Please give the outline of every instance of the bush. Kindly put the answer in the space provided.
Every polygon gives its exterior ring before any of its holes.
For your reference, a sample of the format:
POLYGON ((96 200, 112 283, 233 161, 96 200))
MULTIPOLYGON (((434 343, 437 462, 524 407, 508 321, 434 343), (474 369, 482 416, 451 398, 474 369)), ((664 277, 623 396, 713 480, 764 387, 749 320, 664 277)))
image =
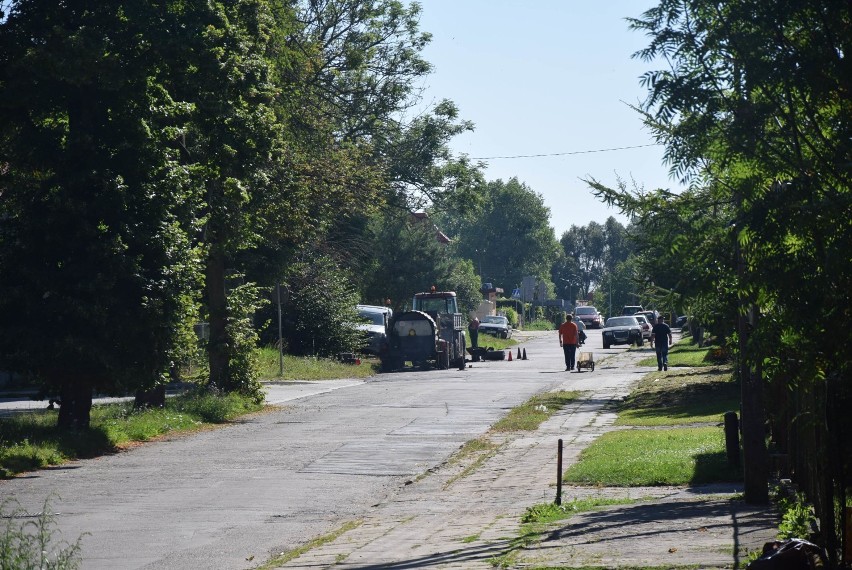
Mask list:
POLYGON ((501 310, 502 314, 507 318, 510 324, 513 328, 517 328, 519 325, 519 316, 517 312, 512 308, 508 307, 501 310))
POLYGON ((547 320, 543 319, 539 319, 530 322, 525 326, 525 330, 547 331, 551 331, 556 330, 553 323, 547 320))

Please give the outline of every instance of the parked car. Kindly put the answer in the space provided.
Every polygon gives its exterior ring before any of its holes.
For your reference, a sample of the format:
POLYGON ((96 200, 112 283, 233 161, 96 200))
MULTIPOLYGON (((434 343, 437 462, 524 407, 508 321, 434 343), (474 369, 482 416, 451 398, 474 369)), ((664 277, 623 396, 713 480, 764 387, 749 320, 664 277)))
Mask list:
POLYGON ((651 340, 651 332, 652 324, 649 322, 644 313, 638 313, 633 315, 637 320, 642 328, 642 333, 643 339, 651 340))
POLYGON ((508 321, 507 317, 503 316, 485 316, 480 322, 479 329, 479 333, 485 333, 494 335, 504 339, 510 338, 512 334, 512 328, 508 321))
POLYGON ((626 345, 635 344, 642 347, 644 343, 642 332, 642 328, 635 316, 617 316, 608 319, 602 332, 603 348, 606 349, 613 345, 626 345))
POLYGON ((673 327, 676 328, 682 328, 686 326, 687 326, 688 321, 688 317, 686 315, 682 315, 678 317, 674 320, 673 327))
POLYGON ((630 306, 624 306, 621 313, 622 316, 631 316, 644 311, 644 307, 637 305, 630 306))
POLYGON ((593 306, 577 306, 574 312, 575 317, 590 328, 601 328, 603 319, 599 311, 593 306))
POLYGON ((647 310, 640 313, 640 314, 644 315, 652 327, 657 323, 657 317, 659 316, 659 312, 655 310, 647 310))
POLYGON ((356 308, 363 322, 358 323, 357 328, 365 332, 367 340, 362 352, 378 355, 387 344, 388 339, 387 328, 393 313, 392 309, 387 307, 367 305, 357 305, 356 308))

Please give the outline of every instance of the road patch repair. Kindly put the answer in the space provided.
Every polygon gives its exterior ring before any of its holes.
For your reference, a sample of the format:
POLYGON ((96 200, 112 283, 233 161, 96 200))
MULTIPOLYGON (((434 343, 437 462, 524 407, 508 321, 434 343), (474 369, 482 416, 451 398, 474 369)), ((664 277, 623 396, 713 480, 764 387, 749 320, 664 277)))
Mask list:
POLYGON ((747 556, 776 537, 777 519, 770 506, 747 506, 742 500, 740 483, 687 487, 562 487, 562 504, 591 497, 621 503, 577 514, 544 527, 525 539, 521 518, 530 506, 554 502, 556 491, 556 441, 565 437, 563 457, 566 466, 576 461, 581 451, 600 435, 611 430, 616 416, 612 404, 626 396, 632 384, 626 375, 636 376, 638 355, 620 351, 606 356, 595 374, 569 375, 559 389, 583 391, 583 396, 555 414, 534 432, 487 435, 500 450, 467 476, 457 477, 466 468, 463 463, 449 461, 409 484, 387 502, 376 505, 348 531, 293 558, 264 568, 338 569, 375 568, 569 568, 574 567, 745 568, 747 556))

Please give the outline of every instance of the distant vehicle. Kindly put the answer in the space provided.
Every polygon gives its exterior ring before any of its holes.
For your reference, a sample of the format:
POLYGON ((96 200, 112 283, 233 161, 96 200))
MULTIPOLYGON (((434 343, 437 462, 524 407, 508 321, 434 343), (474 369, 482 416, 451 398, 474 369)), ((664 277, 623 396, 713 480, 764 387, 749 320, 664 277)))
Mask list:
POLYGON ((602 325, 602 317, 598 310, 593 306, 579 306, 575 308, 574 314, 577 319, 581 321, 590 328, 600 328, 602 325))
POLYGON ((635 316, 617 316, 608 319, 602 332, 603 348, 608 349, 612 345, 625 345, 635 344, 638 346, 643 346, 644 342, 641 326, 635 316))
POLYGON ((512 328, 508 321, 507 317, 503 316, 484 316, 480 323, 479 328, 479 333, 485 333, 494 335, 504 339, 510 338, 512 334, 512 328))
POLYGON ((686 315, 682 315, 678 317, 674 320, 673 327, 675 328, 682 328, 686 326, 688 321, 688 317, 686 315))
POLYGON ((642 328, 642 333, 643 339, 651 340, 651 330, 652 326, 649 322, 644 313, 638 313, 633 315, 637 320, 642 328))
POLYGON ((630 306, 624 306, 622 310, 622 316, 631 316, 644 311, 644 307, 637 305, 630 306))
POLYGON ((367 343, 363 349, 363 352, 376 355, 379 355, 383 349, 386 349, 388 337, 387 330, 390 320, 393 315, 393 310, 387 307, 367 305, 357 305, 356 308, 360 317, 364 320, 356 326, 358 329, 364 331, 367 337, 367 343))

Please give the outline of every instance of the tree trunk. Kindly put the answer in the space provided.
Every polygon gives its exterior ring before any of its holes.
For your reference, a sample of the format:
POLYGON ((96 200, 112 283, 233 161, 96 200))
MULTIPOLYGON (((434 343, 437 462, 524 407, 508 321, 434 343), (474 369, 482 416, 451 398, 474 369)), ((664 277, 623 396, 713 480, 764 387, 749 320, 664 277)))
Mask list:
POLYGON ((214 247, 207 259, 205 274, 205 281, 209 318, 209 328, 208 355, 210 372, 209 383, 220 388, 227 385, 229 374, 230 350, 231 344, 227 330, 227 300, 225 288, 225 257, 222 251, 214 247))
POLYGON ((60 391, 60 406, 57 423, 58 427, 66 429, 87 429, 90 425, 90 415, 92 404, 92 387, 91 382, 84 378, 78 377, 67 377, 62 380, 60 391))

